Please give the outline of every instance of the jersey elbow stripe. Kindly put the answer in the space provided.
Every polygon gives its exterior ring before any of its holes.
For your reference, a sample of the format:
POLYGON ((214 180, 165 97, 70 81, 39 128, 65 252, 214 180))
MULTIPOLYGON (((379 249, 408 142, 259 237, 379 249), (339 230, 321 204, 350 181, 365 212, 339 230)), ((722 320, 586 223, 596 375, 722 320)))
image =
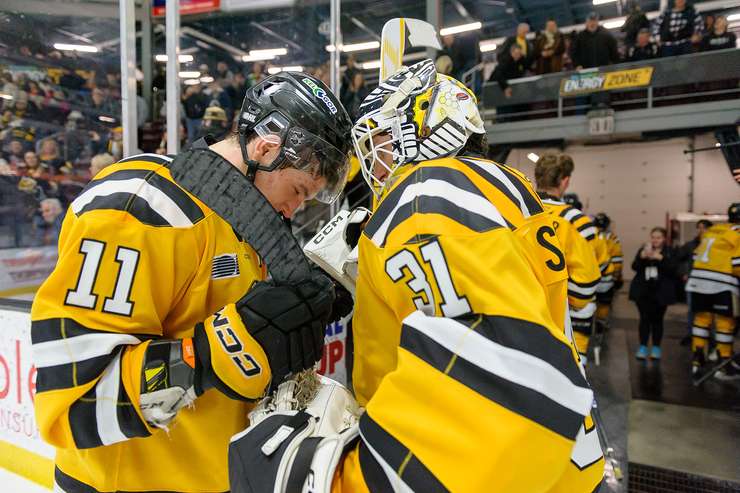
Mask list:
POLYGON ((449 491, 415 455, 404 445, 389 433, 366 412, 360 419, 359 431, 362 440, 360 444, 360 463, 365 481, 370 491, 374 492, 397 491, 444 492, 449 491))
POLYGON ((133 437, 142 437, 150 435, 148 430, 136 412, 128 397, 121 402, 121 392, 125 393, 121 379, 121 352, 120 349, 94 386, 84 395, 70 406, 69 413, 69 423, 76 447, 82 449, 108 445, 126 440, 133 437), (119 410, 119 407, 129 408, 119 410))
POLYGON ((37 392, 75 387, 89 382, 97 378, 110 362, 120 346, 140 343, 141 339, 130 334, 108 333, 88 329, 70 319, 50 319, 32 322, 32 350, 34 363, 37 369, 37 392))
POLYGON ((186 227, 191 226, 204 218, 204 213, 191 197, 173 182, 149 170, 126 169, 118 171, 90 183, 82 193, 72 202, 72 208, 76 215, 80 215, 90 210, 103 209, 126 211, 143 223, 154 226, 165 226, 186 227))
POLYGON ((418 311, 405 319, 401 339, 401 347, 485 398, 570 440, 574 440, 585 416, 589 412, 593 395, 579 369, 568 346, 555 338, 543 327, 507 317, 484 317, 479 325, 470 327, 455 320, 438 317, 426 317, 418 311))
POLYGON ((740 266, 740 257, 733 257, 731 262, 733 267, 738 266, 740 266))

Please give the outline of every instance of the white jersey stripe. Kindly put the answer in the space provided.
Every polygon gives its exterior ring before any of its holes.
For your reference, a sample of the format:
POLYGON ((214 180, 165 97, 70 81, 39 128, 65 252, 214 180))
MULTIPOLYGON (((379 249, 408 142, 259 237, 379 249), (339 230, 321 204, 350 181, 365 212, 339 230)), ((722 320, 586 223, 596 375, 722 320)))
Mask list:
POLYGON ((503 227, 506 227, 506 221, 496 207, 483 197, 454 186, 444 181, 436 179, 429 179, 423 182, 412 184, 404 190, 394 208, 387 216, 372 238, 373 243, 380 246, 385 239, 387 231, 397 212, 402 206, 421 196, 436 197, 446 199, 461 208, 487 218, 503 227))
POLYGON ((418 310, 404 319, 404 323, 429 337, 459 357, 494 375, 537 392, 566 408, 584 417, 590 410, 593 399, 593 393, 589 388, 577 386, 565 375, 546 361, 524 352, 501 345, 475 332, 468 327, 452 319, 440 317, 428 317, 418 310))
POLYGON ((142 342, 137 337, 126 334, 102 333, 87 334, 61 339, 33 344, 32 351, 34 362, 37 368, 41 368, 78 362, 101 356, 108 355, 117 345, 134 345, 142 342))
POLYGON ((103 444, 108 445, 127 440, 126 436, 121 430, 118 420, 117 412, 120 381, 120 360, 121 356, 119 351, 113 361, 106 369, 102 375, 96 386, 96 416, 97 430, 103 444))
POLYGON ((71 206, 75 214, 79 214, 82 209, 97 197, 102 197, 121 192, 133 194, 145 200, 153 210, 174 227, 186 227, 194 225, 188 217, 170 197, 162 191, 141 178, 133 178, 125 180, 116 180, 106 181, 90 188, 84 192, 73 201, 71 206))

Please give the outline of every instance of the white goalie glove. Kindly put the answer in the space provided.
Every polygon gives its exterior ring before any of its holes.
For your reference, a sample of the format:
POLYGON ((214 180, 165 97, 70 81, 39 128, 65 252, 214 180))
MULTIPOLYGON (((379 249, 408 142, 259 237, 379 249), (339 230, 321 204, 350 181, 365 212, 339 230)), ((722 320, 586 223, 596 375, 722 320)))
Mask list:
POLYGON ((341 211, 328 222, 304 247, 304 252, 308 258, 320 267, 354 296, 358 270, 358 253, 357 244, 363 225, 371 217, 371 212, 367 209, 359 207, 350 212, 345 210, 341 211))
POLYGON ((229 449, 229 466, 230 492, 237 493, 330 492, 335 470, 345 450, 353 444, 358 436, 358 421, 361 410, 348 390, 339 383, 308 370, 282 383, 274 393, 261 401, 250 414, 250 426, 242 432, 232 437, 229 449))

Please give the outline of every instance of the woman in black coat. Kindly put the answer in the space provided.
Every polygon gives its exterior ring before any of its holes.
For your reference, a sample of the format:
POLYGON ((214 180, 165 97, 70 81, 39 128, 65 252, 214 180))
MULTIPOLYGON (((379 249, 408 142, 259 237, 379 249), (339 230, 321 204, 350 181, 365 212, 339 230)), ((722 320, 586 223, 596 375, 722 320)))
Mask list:
POLYGON ((640 314, 639 329, 640 345, 635 357, 642 360, 648 357, 648 343, 652 335, 652 349, 649 356, 653 359, 660 359, 661 355, 660 345, 663 333, 663 319, 668 305, 674 303, 676 296, 675 292, 677 264, 677 257, 674 251, 666 245, 666 230, 660 227, 656 227, 651 230, 650 242, 639 249, 632 264, 635 275, 630 287, 629 298, 636 302, 640 314))

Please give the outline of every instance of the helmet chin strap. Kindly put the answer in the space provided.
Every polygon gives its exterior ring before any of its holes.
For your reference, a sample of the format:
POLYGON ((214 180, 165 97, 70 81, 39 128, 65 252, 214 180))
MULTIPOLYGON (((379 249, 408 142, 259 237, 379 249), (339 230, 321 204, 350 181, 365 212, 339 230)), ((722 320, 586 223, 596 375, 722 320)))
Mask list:
POLYGON ((239 128, 238 137, 243 160, 247 167, 246 177, 250 182, 254 182, 257 170, 259 169, 259 162, 256 161, 249 158, 248 154, 246 138, 246 125, 243 125, 239 128))

